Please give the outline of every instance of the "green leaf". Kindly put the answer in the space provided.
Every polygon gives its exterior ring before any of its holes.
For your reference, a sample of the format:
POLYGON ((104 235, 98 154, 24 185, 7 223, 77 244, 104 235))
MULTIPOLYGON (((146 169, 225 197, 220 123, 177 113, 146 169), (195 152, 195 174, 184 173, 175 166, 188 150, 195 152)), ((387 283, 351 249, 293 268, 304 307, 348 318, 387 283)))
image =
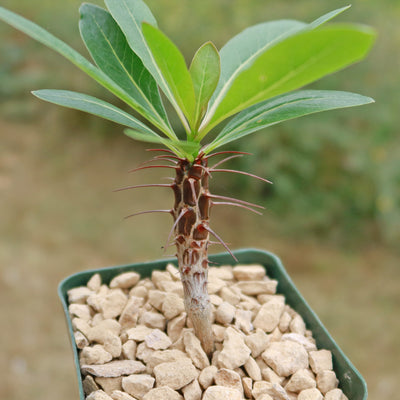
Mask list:
POLYGON ((353 93, 339 91, 309 90, 305 90, 283 95, 265 101, 248 108, 237 115, 229 122, 215 139, 207 147, 205 151, 207 153, 218 147, 272 125, 288 120, 323 111, 362 105, 374 102, 372 98, 353 93))
POLYGON ((118 25, 107 11, 95 5, 84 3, 80 9, 81 18, 79 23, 81 35, 92 57, 101 70, 128 93, 138 104, 137 110, 145 117, 159 127, 170 132, 168 121, 158 90, 157 84, 144 66, 141 60, 130 48, 123 33, 118 25))
POLYGON ((46 90, 32 91, 35 96, 41 99, 55 104, 89 113, 117 123, 123 125, 154 135, 159 136, 148 127, 133 116, 118 108, 104 101, 88 95, 71 91, 61 90, 46 90))
MULTIPOLYGON (((210 102, 209 110, 206 117, 211 117, 227 93, 232 84, 241 73, 251 67, 252 65, 259 56, 273 46, 287 37, 294 34, 307 26, 306 24, 298 21, 290 20, 279 20, 259 24, 248 28, 231 39, 220 49, 221 67, 221 73, 219 82, 210 102)), ((207 119, 203 122, 202 127, 208 122, 207 119)))
POLYGON ((158 66, 150 49, 144 37, 142 30, 142 24, 145 22, 153 26, 157 26, 156 20, 147 5, 141 0, 105 0, 105 4, 116 22, 117 22, 127 39, 129 45, 134 52, 139 56, 147 70, 149 71, 176 111, 186 130, 190 131, 186 121, 184 115, 158 66))
POLYGON ((145 22, 142 27, 143 33, 147 43, 152 53, 156 63, 180 108, 184 114, 192 126, 194 121, 195 97, 193 83, 184 58, 182 54, 172 41, 163 33, 157 28, 145 22))
POLYGON ((149 143, 154 143, 161 144, 169 148, 178 156, 183 158, 187 158, 189 161, 193 161, 195 157, 198 153, 201 145, 197 142, 182 141, 176 140, 166 139, 159 136, 155 136, 150 134, 136 131, 127 128, 124 132, 127 136, 135 140, 141 141, 149 143))
MULTIPOLYGON (((318 27, 332 19, 349 8, 351 6, 347 6, 330 12, 320 17, 309 24, 294 20, 280 20, 263 23, 247 28, 227 42, 220 51, 221 61, 221 77, 219 83, 211 100, 209 110, 205 119, 200 129, 204 128, 209 122, 215 111, 227 93, 232 84, 241 73, 251 67, 258 57, 272 47, 291 36, 295 35, 301 32, 311 30, 318 27)), ((212 128, 207 128, 205 132, 201 135, 203 137, 212 128)))
POLYGON ((213 93, 217 86, 220 74, 220 59, 218 51, 212 42, 207 42, 199 48, 193 59, 189 70, 193 83, 196 102, 195 113, 195 127, 197 128, 200 121, 203 116, 209 101, 213 93))
POLYGON ((137 110, 137 102, 129 96, 127 92, 120 87, 104 73, 96 67, 80 54, 73 49, 68 45, 45 30, 34 23, 0 6, 0 19, 17 29, 23 32, 29 36, 62 55, 100 84, 133 108, 137 110))
POLYGON ((278 95, 301 87, 362 59, 368 52, 374 40, 375 34, 370 28, 353 25, 340 25, 321 28, 315 30, 303 32, 290 37, 274 46, 257 58, 253 65, 238 76, 229 89, 226 95, 217 108, 209 123, 208 130, 230 116, 254 104, 278 95))

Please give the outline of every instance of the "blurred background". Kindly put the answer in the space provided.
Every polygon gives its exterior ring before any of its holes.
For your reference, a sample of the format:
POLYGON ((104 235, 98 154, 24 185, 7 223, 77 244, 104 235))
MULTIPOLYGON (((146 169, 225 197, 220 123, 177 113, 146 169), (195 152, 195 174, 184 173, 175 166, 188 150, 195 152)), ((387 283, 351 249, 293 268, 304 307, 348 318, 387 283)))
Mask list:
MULTIPOLYGON (((221 208, 213 210, 213 227, 232 248, 255 247, 273 251, 280 257, 298 287, 340 346, 367 380, 371 400, 399 399, 398 382, 400 351, 400 253, 398 244, 400 239, 400 79, 400 2, 396 0, 354 0, 350 10, 338 17, 339 21, 354 21, 374 26, 379 33, 376 45, 366 61, 318 82, 313 88, 354 91, 375 98, 377 104, 315 115, 273 127, 239 141, 234 149, 254 153, 229 166, 255 173, 272 180, 275 185, 267 186, 247 178, 219 174, 212 179, 212 190, 223 195, 235 195, 248 201, 258 202, 267 208, 263 217, 250 215, 244 210, 221 208)), ((82 73, 58 55, 0 22, 0 284, 1 318, 0 397, 9 400, 42 399, 72 400, 78 396, 74 367, 61 307, 56 294, 57 283, 65 277, 80 270, 161 258, 165 256, 162 248, 171 225, 170 217, 162 214, 123 220, 124 216, 137 211, 171 206, 173 196, 164 189, 144 189, 114 193, 115 188, 134 184, 163 182, 164 173, 159 171, 128 174, 128 170, 150 157, 145 146, 125 137, 120 127, 81 113, 41 102, 29 93, 33 89, 55 88, 82 91, 119 104, 82 73)), ((147 0, 160 26, 180 46, 189 62, 198 46, 211 38, 219 49, 228 39, 248 26, 268 20, 286 18, 310 21, 331 10, 347 5, 345 1, 291 0, 147 0)), ((1 0, 0 5, 24 15, 87 55, 77 29, 79 0, 1 0)), ((216 246, 212 252, 224 251, 216 246)))

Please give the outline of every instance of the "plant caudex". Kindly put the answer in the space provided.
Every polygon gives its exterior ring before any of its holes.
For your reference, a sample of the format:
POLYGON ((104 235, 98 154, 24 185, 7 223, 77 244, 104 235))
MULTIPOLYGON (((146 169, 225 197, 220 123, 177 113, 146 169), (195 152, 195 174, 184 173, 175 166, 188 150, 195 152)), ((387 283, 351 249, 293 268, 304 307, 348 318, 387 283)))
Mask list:
MULTIPOLYGON (((82 38, 96 66, 66 44, 35 24, 12 12, 0 7, 0 18, 11 25, 61 54, 141 115, 149 124, 144 123, 133 115, 106 102, 85 94, 62 90, 34 90, 33 95, 49 102, 90 113, 126 126, 125 134, 136 140, 164 145, 166 153, 156 156, 153 160, 170 162, 177 175, 172 184, 143 186, 165 186, 173 188, 175 200, 172 210, 154 210, 169 212, 173 215, 174 223, 169 239, 177 246, 177 255, 185 296, 185 306, 206 352, 211 353, 213 346, 207 285, 207 252, 210 234, 222 241, 209 225, 210 206, 220 204, 234 205, 256 211, 257 206, 240 200, 210 194, 208 184, 212 172, 241 172, 217 168, 226 159, 209 168, 208 160, 212 155, 230 152, 210 153, 228 143, 280 122, 321 111, 361 105, 373 102, 371 98, 348 92, 298 89, 364 58, 372 46, 375 35, 370 27, 351 24, 325 24, 350 7, 345 7, 331 12, 308 24, 294 20, 282 20, 263 23, 248 28, 231 39, 218 51, 211 42, 205 43, 195 54, 189 68, 177 46, 158 28, 154 17, 143 0, 105 0, 107 10, 88 3, 81 5, 79 27, 82 38), (184 139, 180 138, 170 123, 161 98, 160 90, 171 104, 179 118, 186 135, 184 139), (205 142, 206 135, 218 125, 219 131, 210 142, 205 142), (219 124, 230 117, 230 121, 221 128, 219 124)), ((154 165, 143 168, 163 166, 154 165)))

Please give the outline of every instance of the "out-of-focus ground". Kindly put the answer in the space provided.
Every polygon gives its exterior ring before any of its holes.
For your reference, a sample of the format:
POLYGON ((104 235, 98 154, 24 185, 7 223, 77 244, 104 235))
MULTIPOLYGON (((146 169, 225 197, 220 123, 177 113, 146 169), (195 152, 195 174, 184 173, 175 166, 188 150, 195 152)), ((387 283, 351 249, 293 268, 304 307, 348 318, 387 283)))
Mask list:
MULTIPOLYGON (((74 367, 64 319, 56 290, 61 279, 79 270, 163 258, 162 248, 172 223, 168 215, 147 215, 123 221, 123 216, 146 209, 170 207, 173 195, 166 188, 116 192, 112 189, 132 184, 163 182, 164 172, 152 170, 129 175, 127 171, 149 157, 144 147, 121 135, 122 129, 86 116, 39 102, 27 93, 32 89, 51 87, 86 91, 104 98, 102 90, 89 85, 83 75, 49 51, 0 24, 0 341, 0 398, 10 400, 70 400, 78 398, 74 367)), ((398 117, 400 6, 396 1, 371 1, 354 1, 351 14, 342 19, 361 21, 376 26, 380 34, 374 53, 353 74, 345 72, 326 81, 329 88, 358 91, 376 98, 377 104, 365 111, 344 111, 306 121, 275 128, 240 145, 255 152, 256 163, 244 166, 248 170, 255 170, 274 181, 275 192, 263 192, 260 185, 246 187, 240 194, 243 199, 260 201, 267 209, 262 217, 250 215, 244 210, 221 208, 213 210, 213 227, 233 248, 256 247, 269 250, 279 255, 297 286, 345 353, 366 378, 370 400, 400 399, 398 384, 400 352, 400 261, 397 242, 399 206, 399 151, 398 117), (305 160, 309 155, 316 162, 315 189, 293 191, 310 178, 305 160), (317 137, 330 134, 326 124, 340 130, 348 142, 322 141, 317 137), (264 141, 263 134, 266 142, 275 148, 270 165, 255 151, 264 141), (337 157, 345 155, 345 168, 330 157, 333 149, 337 157), (306 143, 293 141, 303 132, 308 135, 306 143), (295 165, 282 171, 282 158, 295 165), (346 190, 339 184, 349 178, 346 190), (328 186, 333 181, 340 186, 328 186)), ((161 25, 190 55, 206 39, 218 38, 218 46, 245 26, 270 19, 289 17, 308 20, 344 4, 336 0, 330 5, 315 1, 294 2, 288 1, 202 2, 202 6, 182 0, 158 1, 149 2, 161 25)), ((78 1, 2 0, 0 4, 24 14, 79 47, 75 26, 78 1)), ((242 184, 216 175, 211 182, 213 191, 233 196, 242 184)))

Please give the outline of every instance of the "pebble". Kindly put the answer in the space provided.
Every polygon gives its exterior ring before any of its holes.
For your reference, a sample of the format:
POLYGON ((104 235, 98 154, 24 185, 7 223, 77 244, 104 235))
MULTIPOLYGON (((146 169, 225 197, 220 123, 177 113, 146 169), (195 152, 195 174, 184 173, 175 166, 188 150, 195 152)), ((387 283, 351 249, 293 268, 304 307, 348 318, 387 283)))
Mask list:
POLYGON ((268 280, 264 281, 241 281, 233 286, 239 288, 243 294, 248 295, 252 295, 250 296, 261 294, 276 294, 277 282, 276 280, 268 280))
POLYGON ((201 372, 198 378, 199 382, 203 389, 206 389, 214 383, 214 378, 218 370, 217 366, 212 365, 211 366, 204 368, 201 372))
POLYGON ((261 372, 260 368, 254 358, 250 356, 244 365, 244 367, 249 377, 253 379, 255 381, 260 381, 262 378, 261 372))
POLYGON ((242 383, 244 394, 246 397, 247 398, 252 398, 252 389, 253 381, 251 378, 247 377, 243 377, 242 379, 242 383))
POLYGON ((252 315, 253 315, 252 311, 248 310, 236 309, 235 314, 235 327, 239 330, 243 331, 244 333, 249 334, 254 330, 254 327, 252 323, 252 315))
POLYGON ((111 378, 97 377, 96 377, 95 381, 108 395, 112 395, 112 392, 118 390, 122 390, 122 377, 111 378))
POLYGON ((124 330, 135 327, 137 323, 139 315, 144 303, 143 297, 131 296, 123 309, 119 318, 119 322, 121 326, 124 330))
POLYGON ((127 340, 122 346, 122 353, 125 359, 130 360, 135 360, 136 356, 137 345, 135 341, 133 340, 127 340))
POLYGON ((243 280, 250 281, 254 281, 261 280, 266 276, 266 272, 265 268, 261 265, 255 264, 251 265, 248 265, 244 266, 240 265, 233 267, 233 272, 234 278, 240 281, 243 280))
POLYGON ((338 384, 338 380, 337 380, 335 372, 330 370, 326 370, 318 373, 317 372, 316 378, 317 386, 320 391, 324 394, 331 390, 337 388, 338 384))
POLYGON ((308 368, 308 354, 302 345, 291 341, 287 341, 283 342, 272 342, 262 355, 263 360, 279 375, 285 377, 289 376, 301 369, 308 368))
POLYGON ((185 400, 201 400, 202 392, 202 390, 197 379, 194 380, 194 381, 182 388, 182 392, 185 400))
POLYGON ((182 296, 183 292, 178 269, 170 263, 164 271, 153 271, 151 280, 147 278, 141 279, 135 271, 120 274, 111 280, 110 286, 102 284, 100 274, 93 275, 87 285, 69 290, 69 312, 74 330, 75 340, 79 352, 86 400, 241 400, 245 399, 263 400, 349 400, 338 387, 338 381, 332 367, 332 353, 327 350, 317 350, 315 341, 300 315, 285 303, 284 295, 276 294, 277 282, 267 277, 263 266, 255 264, 248 266, 209 268, 209 286, 215 348, 210 362, 193 330, 193 325, 185 312, 182 296))
POLYGON ((89 287, 82 286, 80 287, 79 287, 68 290, 67 295, 68 293, 68 300, 69 304, 75 303, 80 304, 84 304, 87 300, 89 296, 93 294, 93 291, 88 288, 89 287))
POLYGON ((139 323, 147 326, 154 329, 159 329, 163 331, 165 330, 166 322, 166 318, 161 314, 157 312, 148 311, 150 312, 145 312, 141 315, 139 319, 139 323))
POLYGON ((90 278, 87 284, 87 287, 91 290, 95 292, 97 292, 100 288, 102 283, 100 274, 96 273, 90 278))
POLYGON ((319 390, 315 388, 311 388, 313 389, 306 389, 300 392, 297 399, 300 400, 323 400, 323 396, 319 390))
POLYGON ((201 370, 211 365, 208 358, 202 347, 199 339, 195 336, 193 332, 187 330, 183 335, 183 341, 185 348, 186 353, 187 353, 196 367, 201 370))
POLYGON ((74 334, 75 342, 78 349, 82 349, 90 344, 88 340, 80 331, 75 331, 74 334))
POLYGON ((279 322, 285 306, 284 301, 279 297, 272 299, 266 303, 264 303, 258 312, 253 322, 254 328, 259 328, 268 333, 273 331, 277 326, 279 322))
POLYGON ((138 398, 140 400, 144 397, 144 395, 150 391, 154 387, 155 380, 152 376, 145 374, 133 374, 122 378, 122 386, 123 390, 134 397, 138 398))
POLYGON ((215 296, 222 300, 227 302, 235 306, 239 304, 241 299, 240 293, 240 289, 235 291, 228 287, 223 287, 220 292, 220 296, 215 296))
POLYGON ((228 387, 220 386, 212 386, 208 387, 203 396, 203 400, 241 400, 244 398, 243 397, 240 391, 228 387))
POLYGON ((105 350, 103 346, 99 345, 96 345, 92 347, 86 346, 88 347, 83 348, 80 354, 80 364, 86 364, 90 365, 95 364, 104 364, 112 360, 113 356, 105 350))
POLYGON ((215 315, 216 322, 218 322, 223 325, 225 325, 231 323, 235 315, 236 308, 231 304, 225 301, 218 306, 215 315))
POLYGON ((191 360, 182 359, 172 362, 168 362, 157 365, 154 368, 154 373, 156 380, 158 386, 168 386, 174 390, 178 390, 185 386, 198 377, 198 373, 191 360))
POLYGON ((133 287, 139 281, 140 277, 139 273, 133 272, 127 272, 119 275, 118 275, 111 280, 110 285, 109 283, 110 288, 114 288, 129 289, 133 287))
POLYGON ((118 390, 114 390, 111 394, 112 399, 115 400, 137 400, 125 392, 123 391, 118 390))
POLYGON ((77 317, 86 320, 91 320, 92 317, 90 307, 86 304, 78 304, 74 303, 76 304, 70 304, 69 308, 69 312, 72 317, 77 317))
POLYGON ((115 360, 117 361, 112 361, 106 364, 100 365, 81 365, 81 371, 85 374, 90 374, 95 376, 104 377, 116 377, 138 373, 144 372, 146 368, 144 364, 138 361, 128 360, 115 360))
POLYGON ((314 378, 312 373, 307 369, 300 369, 292 375, 285 387, 286 390, 298 393, 299 392, 306 389, 315 388, 316 386, 316 382, 314 378))
POLYGON ((187 316, 186 313, 182 313, 168 322, 167 327, 167 333, 170 338, 172 342, 174 342, 180 337, 184 327, 185 327, 186 323, 187 316))
POLYGON ((317 374, 325 370, 332 370, 333 366, 332 359, 332 353, 328 350, 323 350, 325 349, 321 350, 315 351, 310 351, 309 354, 309 360, 310 366, 314 373, 317 374))
POLYGON ((183 312, 184 312, 184 306, 183 299, 176 294, 174 293, 167 293, 163 302, 162 305, 161 309, 164 316, 169 320, 174 318, 183 312))
POLYGON ((98 390, 89 394, 86 398, 86 400, 114 400, 102 390, 98 390))
POLYGON ((348 400, 346 396, 344 394, 341 389, 337 388, 329 391, 325 394, 325 400, 348 400))
POLYGON ((245 341, 246 345, 250 348, 252 356, 256 358, 266 349, 270 341, 270 339, 268 335, 261 329, 256 329, 255 333, 249 334, 251 335, 246 336, 245 341))
POLYGON ((144 396, 142 400, 183 400, 183 397, 179 393, 167 386, 163 386, 158 388, 152 389, 144 396))
POLYGON ((245 364, 248 359, 250 355, 251 351, 246 345, 244 341, 244 336, 233 328, 232 327, 228 327, 225 332, 224 338, 223 347, 222 351, 218 354, 218 364, 223 368, 234 369, 239 367, 245 364))
POLYGON ((151 368, 152 369, 157 365, 164 363, 176 361, 182 359, 184 359, 189 360, 188 355, 182 351, 175 349, 171 350, 157 351, 155 351, 151 354, 147 362, 147 366, 151 368))
POLYGON ((142 342, 145 340, 146 336, 150 334, 150 333, 154 330, 144 325, 140 325, 138 326, 130 329, 126 332, 128 336, 128 338, 134 340, 138 342, 142 342))
POLYGON ((282 335, 281 340, 282 341, 292 341, 297 343, 303 346, 306 350, 306 351, 311 352, 316 350, 316 346, 315 343, 306 337, 296 333, 286 333, 282 335))
POLYGON ((158 329, 153 329, 149 334, 145 336, 145 342, 148 347, 155 350, 163 350, 168 348, 172 343, 171 339, 163 332, 162 331, 158 329))
POLYGON ((239 392, 243 394, 243 388, 240 375, 236 372, 232 370, 224 368, 220 368, 215 375, 214 379, 217 386, 221 386, 228 387, 238 390, 239 392))
POLYGON ((99 390, 99 386, 96 383, 94 379, 91 375, 87 375, 83 380, 82 383, 83 389, 85 394, 88 395, 93 392, 99 390))

